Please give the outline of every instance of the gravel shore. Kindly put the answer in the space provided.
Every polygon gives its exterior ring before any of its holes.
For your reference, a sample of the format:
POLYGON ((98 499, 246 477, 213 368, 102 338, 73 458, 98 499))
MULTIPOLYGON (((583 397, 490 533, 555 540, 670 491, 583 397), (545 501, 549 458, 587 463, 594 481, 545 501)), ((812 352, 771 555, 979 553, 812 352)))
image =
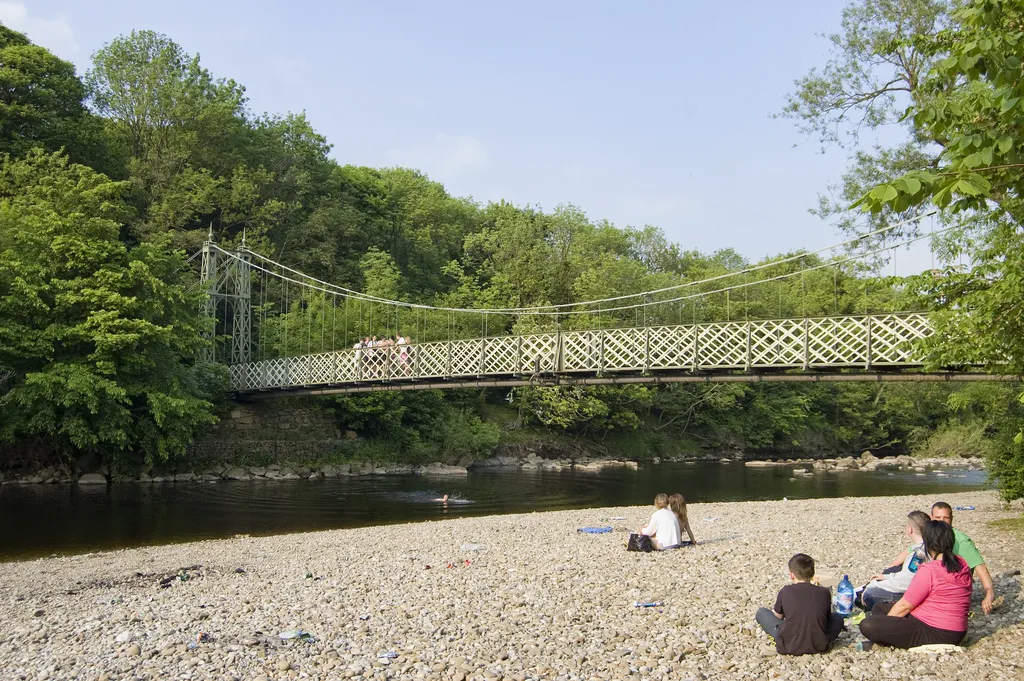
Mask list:
POLYGON ((786 560, 798 550, 817 559, 818 572, 864 582, 905 546, 902 530, 908 510, 926 509, 935 498, 917 496, 690 505, 690 519, 700 546, 662 554, 626 553, 625 533, 647 521, 651 508, 629 507, 499 516, 267 537, 231 539, 8 563, 0 587, 0 677, 4 679, 456 679, 970 679, 1024 679, 1024 598, 1019 575, 1008 574, 1024 566, 1020 540, 986 522, 1015 515, 991 491, 948 495, 945 500, 977 510, 955 512, 955 524, 971 535, 987 560, 1003 603, 990 617, 980 613, 981 588, 977 584, 966 649, 941 655, 879 649, 864 653, 851 649, 860 634, 847 631, 827 655, 793 658, 779 657, 752 620, 756 607, 773 604, 776 591, 786 583, 786 560), (610 534, 579 535, 578 526, 613 525, 610 534), (279 637, 288 630, 308 632, 315 640, 279 637), (633 608, 633 601, 663 601, 661 608, 633 608))

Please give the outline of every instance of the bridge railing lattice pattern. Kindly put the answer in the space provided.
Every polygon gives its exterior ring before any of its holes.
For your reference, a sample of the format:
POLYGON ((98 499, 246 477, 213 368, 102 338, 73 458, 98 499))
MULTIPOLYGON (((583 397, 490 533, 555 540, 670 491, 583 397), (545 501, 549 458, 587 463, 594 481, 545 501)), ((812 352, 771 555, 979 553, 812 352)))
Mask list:
POLYGON ((229 370, 233 389, 238 392, 368 383, 408 382, 423 379, 456 379, 547 374, 580 374, 649 373, 663 371, 704 372, 720 370, 829 369, 918 366, 914 342, 931 335, 931 326, 923 313, 790 319, 560 332, 420 343, 415 345, 343 350, 230 365, 229 370))

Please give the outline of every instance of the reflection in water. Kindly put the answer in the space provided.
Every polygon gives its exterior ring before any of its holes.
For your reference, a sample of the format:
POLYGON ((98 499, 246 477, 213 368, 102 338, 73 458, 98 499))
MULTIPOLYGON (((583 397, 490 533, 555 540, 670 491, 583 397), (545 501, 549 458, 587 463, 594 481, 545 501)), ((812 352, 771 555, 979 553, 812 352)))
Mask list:
POLYGON ((423 504, 432 504, 445 503, 453 505, 461 505, 474 503, 473 499, 467 499, 457 495, 449 494, 445 499, 445 492, 430 489, 425 491, 416 491, 408 492, 402 491, 394 492, 391 496, 391 500, 398 503, 423 504))
POLYGON ((0 557, 9 558, 231 536, 235 534, 269 534, 494 514, 605 506, 648 505, 656 492, 681 492, 691 502, 890 495, 985 489, 987 477, 983 471, 949 471, 960 478, 897 472, 829 472, 793 479, 788 467, 756 468, 733 464, 691 463, 645 466, 636 471, 625 468, 611 468, 598 472, 485 470, 445 480, 418 476, 372 476, 317 480, 155 484, 123 483, 106 486, 3 485, 0 489, 0 557), (450 500, 445 504, 435 501, 446 493, 450 500))

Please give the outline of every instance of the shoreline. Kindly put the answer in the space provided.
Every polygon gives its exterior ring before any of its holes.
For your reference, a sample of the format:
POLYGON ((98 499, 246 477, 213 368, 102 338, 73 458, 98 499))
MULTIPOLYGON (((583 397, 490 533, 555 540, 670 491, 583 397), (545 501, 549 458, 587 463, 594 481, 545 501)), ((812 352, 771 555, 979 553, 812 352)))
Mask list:
MULTIPOLYGON (((903 651, 854 652, 849 634, 827 655, 798 658, 777 657, 752 622, 755 608, 770 604, 785 581, 785 562, 795 551, 808 551, 818 562, 818 575, 849 575, 855 583, 866 579, 903 547, 900 534, 907 509, 930 505, 934 496, 862 497, 784 501, 699 503, 690 506, 691 523, 701 545, 667 554, 625 553, 625 534, 650 516, 648 507, 619 507, 475 517, 284 535, 222 539, 10 562, 0 589, 0 614, 10 623, 0 648, 0 668, 29 679, 164 678, 191 672, 197 678, 417 678, 426 679, 649 678, 747 678, 758 673, 780 678, 959 677, 969 668, 972 678, 1017 678, 1024 665, 1024 610, 1019 577, 1006 574, 1024 567, 1020 539, 988 525, 989 520, 1018 516, 989 491, 948 494, 946 501, 978 509, 954 514, 955 523, 973 537, 988 562, 1004 604, 993 616, 973 616, 965 652, 934 658, 903 651), (280 641, 278 633, 293 628, 311 632, 316 642, 280 641), (616 531, 602 535, 577 534, 576 527, 610 523, 616 531), (632 602, 662 600, 663 608, 634 609, 632 602), (376 657, 384 651, 396 652, 394 659, 376 657), (202 632, 213 639, 196 643, 202 632)), ((972 604, 978 610, 980 586, 972 604)))
POLYGON ((651 465, 717 462, 723 465, 733 464, 754 467, 793 467, 796 475, 809 474, 813 471, 861 470, 874 471, 880 468, 911 469, 918 472, 944 468, 971 470, 985 470, 985 459, 960 457, 934 458, 918 458, 908 455, 881 457, 865 452, 858 457, 790 458, 773 457, 755 458, 718 456, 710 455, 702 458, 684 457, 655 457, 643 461, 616 458, 578 457, 544 458, 531 451, 521 457, 497 456, 457 465, 450 465, 437 461, 427 464, 406 464, 391 462, 356 461, 344 463, 296 463, 290 462, 253 466, 236 465, 228 463, 182 472, 162 472, 155 474, 143 471, 129 477, 117 477, 104 468, 91 472, 72 471, 64 467, 49 466, 40 469, 14 474, 0 470, 0 486, 13 485, 56 484, 100 485, 133 482, 151 484, 183 482, 209 482, 265 479, 270 480, 288 480, 395 475, 464 476, 472 470, 507 469, 550 471, 574 470, 585 471, 599 471, 608 468, 629 468, 636 470, 640 464, 651 465))

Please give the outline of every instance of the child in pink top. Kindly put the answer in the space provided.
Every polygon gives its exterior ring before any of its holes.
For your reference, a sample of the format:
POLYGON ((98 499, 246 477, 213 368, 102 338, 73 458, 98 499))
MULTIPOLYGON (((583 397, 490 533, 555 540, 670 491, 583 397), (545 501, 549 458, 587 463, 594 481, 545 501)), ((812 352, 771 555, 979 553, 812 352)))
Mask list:
POLYGON ((861 631, 870 642, 900 648, 908 648, 931 644, 958 644, 966 634, 973 581, 971 573, 965 561, 953 553, 955 537, 951 528, 941 521, 929 521, 922 530, 925 549, 932 560, 920 566, 905 594, 896 604, 878 604, 860 624, 861 631))

